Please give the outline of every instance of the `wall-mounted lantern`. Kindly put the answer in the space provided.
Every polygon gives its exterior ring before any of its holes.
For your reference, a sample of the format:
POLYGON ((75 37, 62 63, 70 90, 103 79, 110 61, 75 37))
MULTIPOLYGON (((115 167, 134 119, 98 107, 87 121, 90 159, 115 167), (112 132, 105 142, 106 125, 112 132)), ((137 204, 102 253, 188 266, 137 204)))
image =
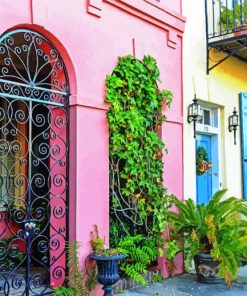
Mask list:
POLYGON ((233 115, 229 116, 229 124, 228 126, 229 132, 234 132, 234 145, 236 145, 236 132, 237 128, 239 125, 239 116, 237 114, 236 108, 234 107, 233 115))
POLYGON ((193 98, 193 103, 188 106, 188 114, 187 119, 188 123, 189 123, 193 122, 194 134, 194 138, 196 138, 196 123, 200 121, 201 121, 202 117, 202 113, 201 106, 196 102, 198 101, 195 94, 194 100, 193 98))

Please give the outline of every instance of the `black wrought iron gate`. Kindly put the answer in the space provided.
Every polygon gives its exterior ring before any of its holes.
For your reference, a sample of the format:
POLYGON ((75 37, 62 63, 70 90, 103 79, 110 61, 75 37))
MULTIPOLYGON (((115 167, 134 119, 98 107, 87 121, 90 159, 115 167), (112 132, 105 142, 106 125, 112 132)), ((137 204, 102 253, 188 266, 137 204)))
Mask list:
POLYGON ((68 99, 69 90, 68 79, 65 67, 61 58, 55 47, 45 38, 35 32, 27 30, 16 30, 8 33, 0 38, 0 295, 13 295, 17 296, 36 295, 49 295, 53 287, 57 287, 63 284, 66 270, 65 245, 67 229, 68 173, 68 99))

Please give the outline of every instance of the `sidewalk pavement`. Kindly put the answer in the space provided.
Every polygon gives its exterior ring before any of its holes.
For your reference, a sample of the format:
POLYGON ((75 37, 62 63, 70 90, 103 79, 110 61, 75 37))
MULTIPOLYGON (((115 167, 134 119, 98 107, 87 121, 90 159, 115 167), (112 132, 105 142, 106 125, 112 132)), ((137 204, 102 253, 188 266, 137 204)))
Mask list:
POLYGON ((160 283, 153 284, 148 286, 131 290, 116 294, 116 295, 121 296, 179 296, 247 296, 247 265, 240 268, 239 279, 237 283, 234 283, 230 289, 224 284, 204 284, 197 282, 197 278, 195 274, 185 274, 177 276, 167 279, 160 283))

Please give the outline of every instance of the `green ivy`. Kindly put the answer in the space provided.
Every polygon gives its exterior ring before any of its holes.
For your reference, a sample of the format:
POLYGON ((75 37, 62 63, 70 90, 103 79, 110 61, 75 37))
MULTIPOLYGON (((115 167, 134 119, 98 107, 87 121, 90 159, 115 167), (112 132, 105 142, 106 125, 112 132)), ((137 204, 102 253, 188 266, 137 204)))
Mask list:
MULTIPOLYGON (((112 73, 106 79, 106 101, 110 106, 107 116, 110 133, 110 195, 111 247, 118 247, 119 242, 124 238, 131 236, 142 235, 141 248, 145 247, 146 240, 152 238, 157 242, 160 238, 160 234, 166 229, 167 214, 170 204, 166 189, 163 185, 163 165, 162 158, 164 150, 167 154, 167 148, 158 135, 159 130, 166 116, 162 114, 164 105, 170 107, 172 99, 172 93, 167 90, 161 90, 157 84, 160 80, 160 73, 155 59, 150 56, 145 56, 142 61, 135 59, 131 55, 119 58, 119 62, 112 73)), ((133 269, 139 273, 146 269, 151 260, 147 260, 143 266, 132 261, 132 267, 122 267, 127 275, 134 274, 133 269)), ((139 251, 137 243, 134 248, 139 251)))
POLYGON ((180 252, 180 248, 177 245, 177 243, 175 239, 174 239, 167 241, 164 246, 167 251, 166 254, 166 256, 168 260, 173 260, 176 255, 180 252))

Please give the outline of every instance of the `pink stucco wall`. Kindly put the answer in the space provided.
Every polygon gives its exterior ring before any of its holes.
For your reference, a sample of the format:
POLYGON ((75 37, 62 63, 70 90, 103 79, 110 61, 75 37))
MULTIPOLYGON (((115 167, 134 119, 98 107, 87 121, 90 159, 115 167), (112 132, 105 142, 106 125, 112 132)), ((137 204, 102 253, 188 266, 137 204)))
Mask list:
MULTIPOLYGON (((89 239, 89 233, 94 223, 98 225, 100 234, 108 240, 109 229, 108 222, 108 183, 108 127, 105 113, 108 106, 104 103, 105 83, 105 76, 112 71, 116 64, 119 56, 135 53, 136 58, 142 58, 146 53, 156 57, 161 72, 162 86, 171 90, 174 94, 174 100, 170 110, 164 110, 168 116, 168 120, 162 129, 162 137, 168 145, 169 155, 164 157, 165 165, 164 178, 166 186, 179 197, 183 197, 182 143, 183 139, 182 110, 182 37, 185 19, 181 15, 181 0, 160 1, 152 0, 45 0, 10 0, 1 0, 0 15, 0 33, 18 27, 26 27, 42 33, 53 42, 61 54, 68 69, 71 89, 70 110, 70 238, 78 240, 82 242, 81 254, 84 259, 90 250, 89 239)), ((166 276, 166 265, 161 262, 160 266, 166 276)))
POLYGON ((181 2, 182 4, 182 0, 153 0, 156 1, 160 2, 161 5, 172 9, 173 10, 179 13, 181 13, 182 7, 181 2))

